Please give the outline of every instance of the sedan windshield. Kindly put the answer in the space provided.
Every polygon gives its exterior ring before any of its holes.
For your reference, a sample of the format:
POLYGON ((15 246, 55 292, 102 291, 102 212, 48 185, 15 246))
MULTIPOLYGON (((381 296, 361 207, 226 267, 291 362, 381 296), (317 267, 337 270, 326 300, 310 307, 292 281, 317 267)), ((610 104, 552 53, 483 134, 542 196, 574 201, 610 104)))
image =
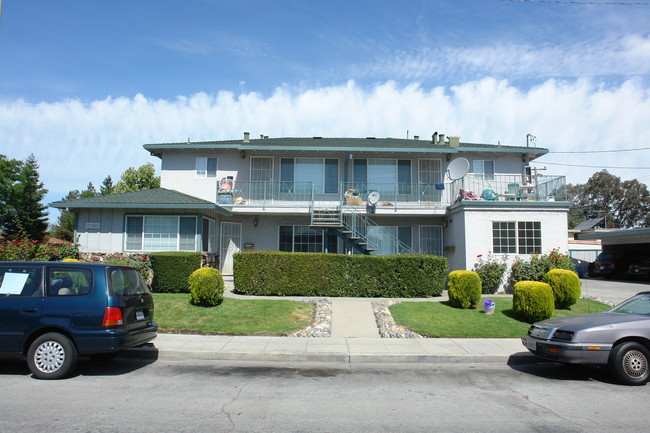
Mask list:
POLYGON ((650 293, 646 293, 642 294, 639 294, 623 302, 609 310, 609 312, 628 314, 650 315, 650 293))

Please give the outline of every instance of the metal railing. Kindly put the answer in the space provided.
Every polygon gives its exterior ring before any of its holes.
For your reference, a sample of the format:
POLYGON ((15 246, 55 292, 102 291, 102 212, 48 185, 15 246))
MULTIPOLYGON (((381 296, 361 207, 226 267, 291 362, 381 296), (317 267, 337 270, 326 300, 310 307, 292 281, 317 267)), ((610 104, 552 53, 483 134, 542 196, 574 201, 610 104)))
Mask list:
POLYGON ((564 176, 534 176, 529 180, 522 175, 506 174, 485 175, 470 173, 461 179, 450 182, 430 184, 402 183, 382 183, 372 182, 358 183, 344 182, 340 184, 339 193, 320 193, 314 190, 314 182, 234 182, 231 191, 218 191, 217 196, 217 203, 224 205, 246 206, 284 206, 299 205, 312 206, 315 201, 320 203, 337 202, 345 206, 365 206, 370 192, 376 191, 379 195, 378 207, 425 207, 448 205, 459 198, 461 189, 470 197, 477 199, 500 201, 518 200, 539 201, 567 201, 566 181, 564 176))
POLYGON ((452 202, 462 195, 465 199, 474 200, 479 199, 493 201, 516 201, 520 200, 531 201, 567 201, 566 180, 565 176, 548 176, 538 175, 528 179, 521 175, 513 175, 497 174, 490 176, 479 174, 469 173, 461 179, 453 181, 449 187, 452 202))
POLYGON ((233 183, 232 190, 219 190, 217 193, 217 203, 227 205, 278 206, 295 204, 297 202, 313 203, 314 198, 314 189, 313 182, 289 182, 285 181, 275 182, 270 181, 260 182, 237 182, 233 183))
POLYGON ((388 255, 393 254, 414 254, 413 250, 396 236, 391 233, 394 227, 386 227, 380 226, 370 219, 361 211, 351 210, 345 212, 341 210, 341 222, 343 229, 349 232, 349 236, 354 239, 357 238, 361 241, 367 243, 366 248, 370 250, 372 254, 388 255))

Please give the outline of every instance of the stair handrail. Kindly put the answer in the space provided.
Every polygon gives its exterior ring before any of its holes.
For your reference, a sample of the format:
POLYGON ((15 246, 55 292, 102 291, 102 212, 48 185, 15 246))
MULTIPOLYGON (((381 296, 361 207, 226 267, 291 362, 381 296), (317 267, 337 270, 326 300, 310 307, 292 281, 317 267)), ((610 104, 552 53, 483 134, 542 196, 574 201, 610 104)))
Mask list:
MULTIPOLYGON (((355 209, 344 213, 341 206, 341 216, 340 220, 342 225, 347 231, 351 232, 351 236, 357 238, 366 243, 368 248, 385 255, 393 253, 387 250, 367 236, 367 231, 368 227, 381 227, 367 216, 355 209)), ((385 234, 397 247, 397 253, 402 254, 406 253, 414 255, 414 251, 397 237, 390 234, 385 234)))

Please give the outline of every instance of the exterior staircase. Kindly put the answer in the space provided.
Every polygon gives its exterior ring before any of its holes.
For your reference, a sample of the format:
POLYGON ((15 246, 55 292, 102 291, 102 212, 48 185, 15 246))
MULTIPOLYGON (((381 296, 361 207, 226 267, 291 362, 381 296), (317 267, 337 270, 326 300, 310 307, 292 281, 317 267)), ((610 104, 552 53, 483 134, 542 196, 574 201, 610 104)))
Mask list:
POLYGON ((337 203, 323 206, 311 206, 311 223, 310 227, 313 229, 323 229, 329 233, 333 233, 343 240, 346 244, 362 254, 380 254, 413 253, 413 250, 395 237, 385 233, 382 235, 381 239, 373 239, 367 235, 369 227, 379 226, 361 211, 355 209, 344 213, 341 205, 337 203), (385 247, 388 245, 397 246, 397 251, 391 251, 385 247))

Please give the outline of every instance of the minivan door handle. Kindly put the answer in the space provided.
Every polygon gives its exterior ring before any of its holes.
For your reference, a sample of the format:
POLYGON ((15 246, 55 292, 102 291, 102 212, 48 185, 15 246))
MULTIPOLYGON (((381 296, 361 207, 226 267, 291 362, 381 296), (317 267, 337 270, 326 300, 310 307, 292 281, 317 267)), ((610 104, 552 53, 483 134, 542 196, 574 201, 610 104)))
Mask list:
POLYGON ((30 308, 26 308, 22 310, 24 314, 25 313, 34 313, 38 312, 38 308, 36 307, 32 307, 30 308))

